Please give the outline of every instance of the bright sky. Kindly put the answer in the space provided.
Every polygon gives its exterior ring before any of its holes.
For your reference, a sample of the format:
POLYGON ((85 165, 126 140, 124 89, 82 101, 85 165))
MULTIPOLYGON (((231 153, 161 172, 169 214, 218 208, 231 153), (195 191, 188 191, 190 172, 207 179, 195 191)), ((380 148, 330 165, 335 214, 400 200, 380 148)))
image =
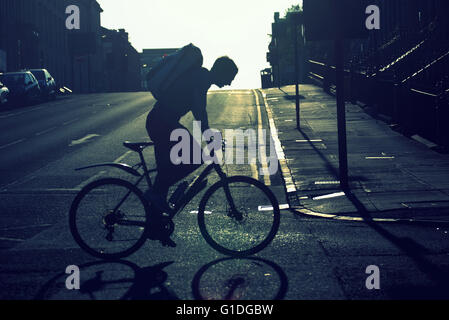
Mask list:
POLYGON ((97 0, 103 9, 102 18, 102 26, 111 29, 117 29, 124 28, 129 34, 132 45, 141 53, 142 49, 163 48, 178 48, 192 42, 202 50, 205 61, 204 66, 209 70, 218 56, 228 55, 236 62, 240 70, 231 88, 261 88, 260 71, 270 65, 266 61, 266 55, 270 40, 271 24, 274 20, 274 12, 280 12, 281 18, 287 9, 296 4, 302 3, 303 0, 157 0, 97 0))

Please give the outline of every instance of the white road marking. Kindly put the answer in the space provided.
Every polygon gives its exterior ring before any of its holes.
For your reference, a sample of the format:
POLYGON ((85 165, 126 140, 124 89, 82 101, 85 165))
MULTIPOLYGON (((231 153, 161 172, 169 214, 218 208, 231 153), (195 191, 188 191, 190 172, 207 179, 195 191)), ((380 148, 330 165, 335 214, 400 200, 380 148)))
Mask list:
POLYGON ((90 134, 78 140, 72 140, 71 144, 68 146, 70 147, 78 145, 85 143, 86 143, 93 138, 101 136, 97 134, 90 134))
POLYGON ((22 139, 15 141, 8 144, 0 147, 0 150, 4 149, 11 146, 18 144, 26 140, 27 139, 22 139))
MULTIPOLYGON (((267 205, 261 205, 263 206, 258 206, 258 211, 273 211, 273 206, 267 205)), ((289 204, 281 204, 280 206, 279 204, 279 209, 282 210, 286 210, 290 208, 289 204)))
POLYGON ((79 118, 75 118, 77 119, 72 119, 72 120, 64 122, 63 125, 64 126, 69 125, 79 120, 79 118))
POLYGON ((49 224, 41 224, 39 225, 24 226, 18 227, 12 227, 8 228, 0 229, 0 231, 6 231, 19 230, 23 230, 27 229, 36 228, 49 227, 53 225, 49 224))
POLYGON ((321 139, 314 139, 310 140, 296 140, 297 143, 303 143, 318 142, 323 142, 323 140, 321 139))
POLYGON ((320 200, 333 198, 338 197, 345 196, 345 193, 343 192, 337 192, 339 193, 334 193, 320 196, 314 197, 313 196, 312 200, 320 200))
MULTIPOLYGON (((193 211, 190 211, 191 214, 197 214, 200 212, 196 210, 193 211)), ((210 211, 204 211, 205 214, 208 215, 212 214, 212 212, 210 211)))
POLYGON ((286 188, 287 194, 296 193, 297 190, 292 176, 286 160, 282 145, 279 138, 277 129, 276 127, 271 109, 268 103, 266 94, 262 93, 264 100, 268 117, 272 141, 274 142, 277 156, 286 188))
POLYGON ((4 237, 0 237, 0 240, 9 241, 19 242, 23 242, 26 241, 22 239, 10 238, 4 237))
POLYGON ((395 157, 393 156, 380 156, 376 157, 365 157, 366 160, 380 160, 391 159, 395 159, 395 157))
POLYGON ((4 189, 0 190, 0 194, 21 194, 25 193, 30 194, 36 194, 57 193, 77 193, 82 190, 81 189, 61 188, 48 188, 44 189, 18 189, 12 190, 4 189))
POLYGON ((46 133, 48 133, 58 128, 56 127, 52 127, 50 128, 45 130, 37 133, 34 135, 39 136, 40 136, 46 133))
POLYGON ((334 181, 315 181, 315 185, 325 185, 340 184, 340 181, 332 180, 334 181))
POLYGON ((260 104, 258 95, 256 91, 257 90, 253 90, 256 100, 256 104, 258 116, 258 136, 259 152, 261 157, 261 161, 262 169, 264 180, 265 185, 269 186, 271 185, 271 181, 269 172, 268 167, 266 155, 266 141, 264 140, 263 127, 260 104))
POLYGON ((27 113, 34 111, 39 110, 45 107, 42 106, 40 107, 38 107, 31 109, 19 112, 12 113, 0 116, 0 119, 3 119, 19 115, 27 113))
POLYGON ((134 152, 130 150, 131 151, 128 151, 124 154, 115 160, 114 163, 119 163, 130 154, 134 152))

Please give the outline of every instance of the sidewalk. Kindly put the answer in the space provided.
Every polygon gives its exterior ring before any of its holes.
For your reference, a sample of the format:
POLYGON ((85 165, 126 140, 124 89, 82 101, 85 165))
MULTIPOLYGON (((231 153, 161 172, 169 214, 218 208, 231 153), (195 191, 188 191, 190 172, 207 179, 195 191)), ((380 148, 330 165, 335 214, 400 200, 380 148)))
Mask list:
POLYGON ((416 220, 423 223, 437 221, 441 223, 449 223, 449 155, 438 154, 423 144, 408 138, 392 130, 387 124, 368 115, 359 105, 346 104, 348 159, 350 193, 343 193, 339 186, 338 137, 335 97, 327 94, 319 87, 312 85, 301 85, 301 130, 296 130, 295 91, 294 86, 262 90, 264 94, 269 118, 277 129, 277 134, 285 156, 285 161, 280 161, 291 207, 299 213, 336 219, 362 220, 361 216, 368 214, 372 218, 394 222, 416 220), (289 185, 290 178, 294 184, 289 185))

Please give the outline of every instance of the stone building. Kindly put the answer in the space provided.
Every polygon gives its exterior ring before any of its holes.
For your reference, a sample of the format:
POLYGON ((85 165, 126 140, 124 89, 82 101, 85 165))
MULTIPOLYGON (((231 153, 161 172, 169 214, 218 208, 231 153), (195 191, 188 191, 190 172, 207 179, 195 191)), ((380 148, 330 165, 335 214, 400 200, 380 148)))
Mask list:
POLYGON ((130 44, 128 34, 124 29, 116 30, 110 30, 102 27, 102 41, 104 68, 104 77, 105 91, 110 92, 118 92, 122 91, 126 92, 139 91, 142 89, 141 84, 141 67, 140 56, 136 49, 130 44))
POLYGON ((4 0, 0 0, 0 60, 0 66, 5 67, 5 72, 33 68, 47 68, 61 86, 68 86, 76 92, 93 92, 101 90, 101 78, 102 74, 101 65, 100 16, 102 9, 96 0, 4 0), (77 5, 80 10, 80 30, 67 30, 65 22, 67 18, 66 7, 70 5, 77 5), (90 53, 81 51, 86 46, 78 35, 78 43, 74 43, 73 34, 89 34, 94 44, 90 53))

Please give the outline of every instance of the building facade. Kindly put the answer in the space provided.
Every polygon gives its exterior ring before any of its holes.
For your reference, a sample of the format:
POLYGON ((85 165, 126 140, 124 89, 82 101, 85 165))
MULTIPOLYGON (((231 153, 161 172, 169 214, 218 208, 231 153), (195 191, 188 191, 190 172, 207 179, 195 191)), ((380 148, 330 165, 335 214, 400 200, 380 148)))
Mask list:
MULTIPOLYGON (((447 124, 449 112, 449 20, 446 16, 449 11, 449 1, 443 0, 371 0, 366 3, 377 5, 380 10, 380 29, 370 30, 366 39, 347 40, 344 47, 345 79, 347 98, 354 102, 358 101, 369 107, 373 113, 380 115, 394 125, 396 129, 410 136, 419 135, 449 150, 449 132, 447 124)), ((315 83, 323 85, 324 89, 331 92, 335 90, 336 80, 334 59, 335 55, 332 41, 316 41, 307 43, 306 47, 309 57, 309 79, 315 83)))
POLYGON ((47 68, 52 71, 55 77, 62 80, 69 78, 64 67, 67 54, 67 41, 65 27, 65 10, 64 1, 53 1, 53 2, 41 0, 32 1, 20 0, 0 0, 0 49, 6 53, 6 69, 2 71, 15 71, 27 68, 47 68))
MULTIPOLYGON (((65 6, 74 5, 78 6, 80 10, 80 29, 65 30, 67 39, 68 56, 66 60, 70 69, 71 78, 70 82, 75 92, 83 93, 102 92, 105 90, 103 80, 104 75, 103 66, 103 55, 101 41, 101 17, 102 9, 96 0, 63 0, 65 6)), ((65 15, 66 19, 69 16, 65 15)))
POLYGON ((67 86, 75 91, 84 93, 100 91, 101 87, 100 81, 102 74, 100 30, 100 16, 102 9, 96 0, 32 0, 0 0, 0 58, 3 60, 0 64, 5 70, 0 71, 8 72, 33 68, 45 68, 52 74, 60 86, 67 86), (66 8, 70 5, 77 5, 80 10, 80 30, 67 30, 66 25, 66 8), (94 44, 89 53, 73 49, 86 47, 84 43, 74 43, 72 34, 91 34, 94 44))
POLYGON ((105 92, 128 92, 139 91, 142 89, 141 84, 141 68, 140 55, 136 50, 129 42, 128 34, 124 29, 116 30, 110 30, 102 27, 102 40, 104 71, 103 77, 104 75, 105 92))
MULTIPOLYGON (((306 78, 306 66, 305 62, 306 56, 306 52, 304 49, 304 39, 303 30, 301 24, 295 24, 293 19, 301 19, 301 12, 287 12, 285 17, 280 17, 279 11, 274 14, 274 21, 272 27, 271 41, 268 48, 267 59, 271 66, 271 74, 272 86, 281 86, 295 83, 296 78, 295 71, 295 42, 297 45, 298 52, 299 78, 299 82, 304 82, 306 78)), ((263 72, 265 76, 264 86, 268 86, 267 79, 267 74, 268 70, 264 69, 263 72)))

